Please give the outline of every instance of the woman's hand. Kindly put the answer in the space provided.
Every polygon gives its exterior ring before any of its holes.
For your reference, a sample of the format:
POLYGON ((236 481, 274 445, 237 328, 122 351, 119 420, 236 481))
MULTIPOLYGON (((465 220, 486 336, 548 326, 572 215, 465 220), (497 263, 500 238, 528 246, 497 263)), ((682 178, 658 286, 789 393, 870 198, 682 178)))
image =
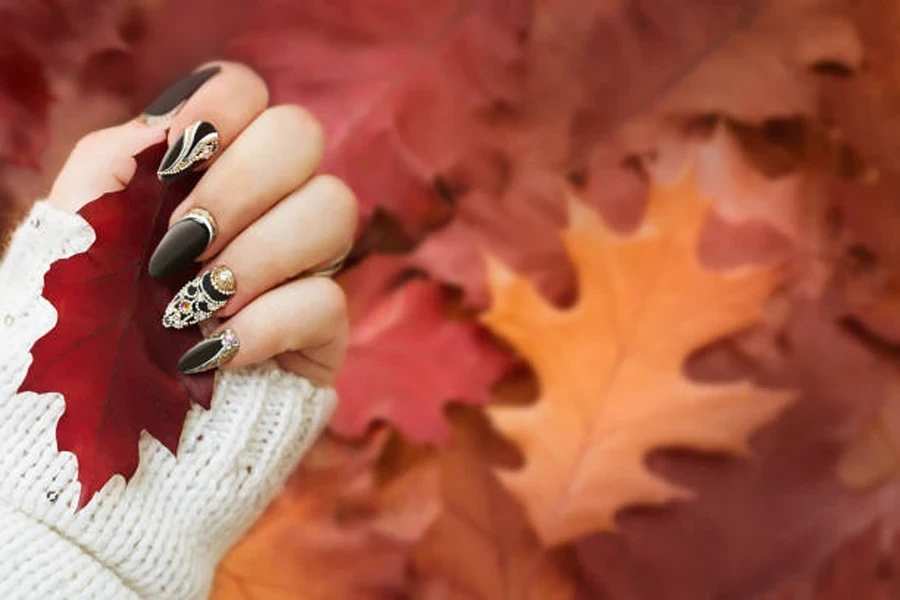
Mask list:
POLYGON ((212 335, 181 357, 180 366, 188 374, 222 366, 241 367, 275 357, 281 367, 321 384, 332 384, 347 347, 348 325, 343 291, 325 274, 339 264, 350 248, 357 220, 356 201, 351 191, 336 177, 315 174, 323 153, 323 130, 312 115, 297 105, 268 106, 268 91, 262 79, 247 67, 232 63, 217 63, 205 66, 169 88, 134 121, 87 135, 76 146, 54 185, 48 200, 58 207, 75 211, 104 193, 124 189, 135 173, 134 155, 167 136, 169 149, 160 166, 159 177, 168 182, 197 169, 205 171, 195 188, 171 216, 170 229, 148 264, 152 276, 168 276, 198 259, 204 266, 199 277, 187 283, 172 302, 163 320, 166 327, 187 327, 211 315, 225 319, 212 335))

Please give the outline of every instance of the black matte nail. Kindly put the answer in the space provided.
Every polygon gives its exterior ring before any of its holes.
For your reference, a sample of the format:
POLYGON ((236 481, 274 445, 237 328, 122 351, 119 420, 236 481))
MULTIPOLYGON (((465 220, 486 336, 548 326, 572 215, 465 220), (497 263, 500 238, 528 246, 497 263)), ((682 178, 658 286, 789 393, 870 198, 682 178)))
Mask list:
POLYGON ((188 100, 195 92, 211 78, 221 71, 220 66, 212 66, 192 73, 171 85, 151 102, 146 107, 143 111, 143 116, 146 121, 154 123, 171 119, 184 102, 188 100))
POLYGON ((238 351, 240 344, 234 330, 226 329, 221 332, 202 341, 187 351, 180 359, 178 365, 180 370, 186 374, 196 374, 220 367, 230 361, 238 351))
POLYGON ((206 250, 215 238, 217 227, 214 219, 209 212, 201 208, 194 208, 170 228, 157 246, 150 260, 148 270, 151 277, 158 278, 167 276, 184 268, 190 264, 206 250))
POLYGON ((199 121, 186 128, 165 154, 159 166, 157 173, 159 179, 163 181, 170 181, 190 172, 212 156, 217 151, 219 143, 218 132, 211 123, 204 121, 199 121))

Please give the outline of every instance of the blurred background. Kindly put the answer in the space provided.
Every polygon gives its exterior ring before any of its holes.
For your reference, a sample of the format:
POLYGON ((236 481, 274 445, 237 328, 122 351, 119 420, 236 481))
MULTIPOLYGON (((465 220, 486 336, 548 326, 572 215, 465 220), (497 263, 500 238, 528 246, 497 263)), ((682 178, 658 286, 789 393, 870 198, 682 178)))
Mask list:
POLYGON ((900 178, 900 5, 884 0, 130 0, 3 0, 0 7, 0 217, 5 233, 47 189, 74 143, 83 133, 132 118, 168 82, 214 58, 243 61, 265 76, 274 103, 302 103, 319 116, 330 136, 324 170, 345 178, 362 202, 359 240, 341 281, 350 299, 354 339, 338 387, 342 401, 331 427, 254 530, 227 558, 218 575, 215 599, 718 599, 811 600, 900 598, 900 547, 895 543, 900 469, 900 398, 896 371, 900 349, 900 178))

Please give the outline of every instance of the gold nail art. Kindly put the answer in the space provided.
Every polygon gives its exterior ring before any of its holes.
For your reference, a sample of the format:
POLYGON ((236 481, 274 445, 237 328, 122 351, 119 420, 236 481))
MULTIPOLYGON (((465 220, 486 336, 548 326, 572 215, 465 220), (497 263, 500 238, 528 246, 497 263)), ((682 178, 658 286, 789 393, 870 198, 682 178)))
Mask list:
POLYGON ((227 363, 234 358, 240 347, 240 343, 234 331, 229 328, 200 342, 185 353, 179 361, 179 369, 186 374, 196 374, 217 368, 227 363))
POLYGON ((198 207, 190 210, 181 220, 191 220, 201 225, 206 228, 209 234, 209 240, 207 243, 207 247, 212 244, 217 234, 218 228, 217 223, 213 215, 208 210, 198 207))
POLYGON ((164 327, 169 328, 180 329, 200 322, 207 319, 223 307, 236 291, 236 281, 233 271, 226 266, 220 265, 201 274, 183 286, 168 305, 162 320, 164 327))

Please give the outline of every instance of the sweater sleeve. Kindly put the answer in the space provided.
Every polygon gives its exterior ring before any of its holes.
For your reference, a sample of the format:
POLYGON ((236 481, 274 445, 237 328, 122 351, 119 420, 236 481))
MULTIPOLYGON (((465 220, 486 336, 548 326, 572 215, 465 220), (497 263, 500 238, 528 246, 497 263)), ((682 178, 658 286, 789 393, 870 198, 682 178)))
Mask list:
POLYGON ((194 600, 208 596, 216 564, 266 507, 294 466, 327 422, 336 400, 332 388, 319 388, 269 362, 245 369, 219 373, 210 411, 195 407, 188 413, 177 458, 146 433, 141 436, 139 469, 129 483, 117 475, 79 512, 74 509, 79 493, 76 457, 57 449, 54 429, 66 405, 61 394, 16 393, 30 365, 32 344, 56 325, 56 311, 41 295, 44 275, 54 261, 86 250, 95 238, 90 226, 80 218, 39 202, 14 235, 0 266, 0 530, 0 598, 12 600, 40 598, 194 600))

